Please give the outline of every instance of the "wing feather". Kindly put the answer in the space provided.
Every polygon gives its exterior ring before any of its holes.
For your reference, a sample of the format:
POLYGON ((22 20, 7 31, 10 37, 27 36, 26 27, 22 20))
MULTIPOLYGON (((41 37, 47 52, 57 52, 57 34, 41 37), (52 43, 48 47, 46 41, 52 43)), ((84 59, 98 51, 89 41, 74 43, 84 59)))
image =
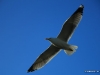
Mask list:
POLYGON ((57 38, 58 38, 66 42, 68 42, 68 41, 73 33, 73 32, 77 26, 80 21, 82 17, 83 11, 84 6, 82 4, 72 15, 68 20, 66 20, 64 24, 60 33, 57 38))
POLYGON ((60 50, 60 49, 52 45, 46 50, 46 51, 41 54, 33 64, 28 70, 28 72, 31 72, 36 70, 42 67, 50 61, 60 50))

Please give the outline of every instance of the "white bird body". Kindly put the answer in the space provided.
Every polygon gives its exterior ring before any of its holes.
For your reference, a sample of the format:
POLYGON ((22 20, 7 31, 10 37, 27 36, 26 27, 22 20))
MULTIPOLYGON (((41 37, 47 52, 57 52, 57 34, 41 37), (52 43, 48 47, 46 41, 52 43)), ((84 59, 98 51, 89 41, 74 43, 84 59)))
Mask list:
POLYGON ((73 54, 75 51, 75 49, 79 48, 78 47, 74 45, 70 45, 68 44, 64 41, 63 41, 58 38, 46 38, 46 40, 48 40, 55 46, 59 48, 64 50, 66 54, 67 53, 69 55, 73 54))
POLYGON ((48 39, 53 45, 61 49, 68 49, 68 46, 70 45, 66 44, 67 43, 63 41, 58 38, 51 38, 49 39, 48 39))

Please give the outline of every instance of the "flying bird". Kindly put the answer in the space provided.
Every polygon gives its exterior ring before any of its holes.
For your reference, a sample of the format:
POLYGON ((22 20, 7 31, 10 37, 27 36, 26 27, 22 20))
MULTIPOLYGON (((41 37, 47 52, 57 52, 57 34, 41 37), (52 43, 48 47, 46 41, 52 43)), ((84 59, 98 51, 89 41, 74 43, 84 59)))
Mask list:
POLYGON ((64 50, 65 53, 69 55, 71 55, 75 52, 78 47, 77 46, 68 44, 68 42, 72 35, 75 29, 78 25, 81 19, 82 19, 83 11, 84 6, 82 5, 80 5, 76 11, 70 16, 72 17, 67 18, 69 19, 64 22, 66 23, 64 23, 59 35, 58 34, 57 38, 46 38, 46 40, 48 40, 51 44, 49 48, 40 55, 37 59, 28 70, 28 72, 31 72, 37 70, 41 68, 46 64, 55 56, 62 50, 60 49, 64 50))

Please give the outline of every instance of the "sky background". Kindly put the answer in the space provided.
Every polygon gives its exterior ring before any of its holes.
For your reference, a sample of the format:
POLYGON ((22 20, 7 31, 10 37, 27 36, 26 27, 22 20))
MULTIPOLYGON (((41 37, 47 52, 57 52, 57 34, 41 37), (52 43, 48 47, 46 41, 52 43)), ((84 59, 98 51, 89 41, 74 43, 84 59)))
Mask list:
POLYGON ((100 72, 98 73, 85 73, 86 70, 98 70, 100 71, 100 1, 98 0, 0 0, 0 75, 100 75, 100 72), (83 17, 80 23, 69 42, 69 44, 73 44, 78 46, 78 48, 76 52, 71 56, 66 55, 63 50, 56 56, 46 65, 42 68, 38 70, 31 73, 27 73, 28 68, 29 68, 40 54, 47 49, 50 45, 49 41, 45 40, 45 38, 50 37, 56 37, 59 33, 65 20, 69 18, 75 11, 80 5, 81 4, 83 4, 85 8, 84 9, 83 17))

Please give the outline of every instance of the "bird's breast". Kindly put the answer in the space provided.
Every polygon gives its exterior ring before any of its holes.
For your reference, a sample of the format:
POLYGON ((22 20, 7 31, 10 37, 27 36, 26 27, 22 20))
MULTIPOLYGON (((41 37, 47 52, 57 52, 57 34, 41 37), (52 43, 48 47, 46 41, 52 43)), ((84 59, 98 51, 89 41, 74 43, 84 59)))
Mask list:
POLYGON ((67 49, 68 48, 68 44, 65 44, 67 43, 57 38, 55 40, 54 38, 51 42, 53 45, 61 49, 67 49))

